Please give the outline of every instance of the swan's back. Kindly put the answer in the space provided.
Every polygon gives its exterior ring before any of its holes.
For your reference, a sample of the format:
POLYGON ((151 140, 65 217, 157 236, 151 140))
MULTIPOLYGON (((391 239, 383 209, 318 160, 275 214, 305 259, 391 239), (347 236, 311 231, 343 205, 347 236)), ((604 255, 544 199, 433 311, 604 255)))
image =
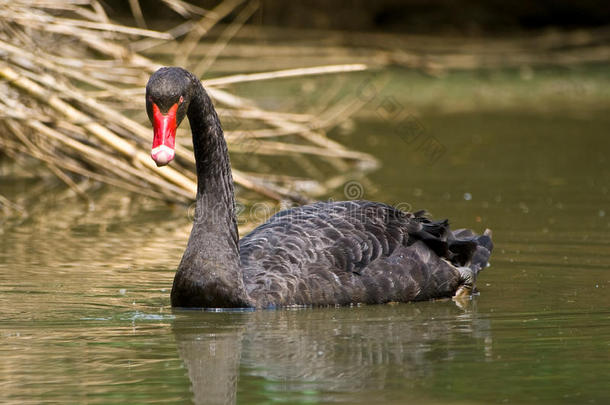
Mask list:
POLYGON ((247 292, 259 307, 287 305, 324 305, 357 303, 380 303, 392 301, 409 301, 452 296, 464 281, 464 272, 456 266, 470 265, 474 276, 486 264, 491 248, 491 238, 462 231, 459 239, 450 232, 447 221, 431 221, 420 214, 406 213, 389 205, 367 201, 345 201, 341 202, 321 202, 280 212, 240 240, 240 260, 247 292))

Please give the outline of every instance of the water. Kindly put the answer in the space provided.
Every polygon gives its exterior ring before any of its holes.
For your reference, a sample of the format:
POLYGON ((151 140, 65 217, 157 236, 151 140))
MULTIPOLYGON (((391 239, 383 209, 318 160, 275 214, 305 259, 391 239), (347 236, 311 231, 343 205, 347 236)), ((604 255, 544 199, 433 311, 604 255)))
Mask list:
MULTIPOLYGON (((108 189, 95 194, 95 210, 58 192, 41 194, 27 219, 5 219, 1 228, 0 263, 0 401, 4 403, 121 403, 176 402, 257 404, 270 403, 438 403, 601 404, 609 402, 610 348, 610 164, 608 160, 610 119, 604 114, 573 114, 563 111, 485 112, 437 113, 429 111, 411 123, 412 136, 400 135, 395 119, 359 119, 350 137, 335 133, 336 138, 378 156, 384 165, 361 184, 364 198, 427 209, 437 217, 450 217, 454 227, 493 228, 496 246, 491 265, 479 278, 480 295, 467 302, 444 301, 346 308, 235 312, 171 311, 168 291, 190 229, 188 211, 108 189), (437 148, 430 153, 429 141, 437 148)), ((4 196, 36 191, 37 182, 29 178, 0 179, 4 196)))

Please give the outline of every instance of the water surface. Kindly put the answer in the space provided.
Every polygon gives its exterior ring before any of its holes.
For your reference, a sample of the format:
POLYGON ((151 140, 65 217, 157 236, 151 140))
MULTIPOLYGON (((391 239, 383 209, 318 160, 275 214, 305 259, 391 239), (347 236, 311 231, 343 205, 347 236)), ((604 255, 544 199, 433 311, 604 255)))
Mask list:
MULTIPOLYGON (((259 404, 268 403, 464 403, 608 403, 610 366, 610 207, 609 116, 600 113, 580 114, 523 111, 434 113, 433 108, 417 118, 418 136, 403 136, 398 121, 376 116, 377 105, 370 104, 368 117, 356 121, 354 132, 336 131, 333 136, 355 148, 375 154, 384 165, 361 183, 364 198, 428 209, 435 217, 450 217, 454 227, 493 228, 496 246, 491 265, 479 277, 480 295, 467 302, 438 301, 408 304, 318 309, 234 312, 171 311, 168 292, 190 228, 187 207, 173 207, 105 188, 96 192, 94 209, 59 192, 38 194, 27 219, 3 218, 0 251, 0 400, 4 403, 125 403, 170 402, 259 404), (442 153, 429 153, 424 140, 432 139, 442 153)), ((0 179, 2 194, 8 197, 36 191, 37 181, 29 178, 0 179)), ((340 187, 332 198, 345 198, 340 187)))

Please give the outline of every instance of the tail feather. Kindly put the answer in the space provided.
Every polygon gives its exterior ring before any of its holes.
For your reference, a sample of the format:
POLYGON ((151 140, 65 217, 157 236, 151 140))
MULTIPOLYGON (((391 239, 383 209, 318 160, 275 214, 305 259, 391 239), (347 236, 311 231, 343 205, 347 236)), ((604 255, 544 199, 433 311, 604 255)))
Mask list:
POLYGON ((409 235, 409 245, 418 240, 422 241, 440 257, 446 258, 454 265, 459 267, 465 266, 471 269, 475 275, 487 266, 493 247, 493 243, 491 237, 491 230, 487 229, 482 235, 478 235, 473 231, 469 229, 459 229, 455 231, 450 230, 448 220, 444 220, 434 221, 428 218, 425 211, 419 211, 414 214, 414 219, 417 226, 410 230, 409 235))
POLYGON ((482 235, 476 235, 473 231, 466 229, 460 229, 453 232, 449 244, 452 251, 451 246, 456 244, 459 246, 466 242, 472 243, 474 247, 468 262, 467 266, 477 274, 480 271, 487 266, 493 248, 492 233, 488 228, 482 235))
POLYGON ((480 271, 488 265, 490 256, 493 249, 492 233, 490 229, 486 229, 483 235, 477 236, 476 239, 477 245, 478 245, 471 262, 471 268, 478 273, 480 271))
POLYGON ((450 239, 448 242, 450 252, 452 253, 451 260, 453 264, 460 266, 464 266, 471 262, 474 255, 475 255, 478 245, 475 241, 471 240, 450 239))
POLYGON ((482 235, 477 235, 472 230, 461 229, 452 232, 449 242, 450 250, 460 250, 452 247, 458 247, 462 249, 462 254, 467 253, 464 247, 469 245, 472 250, 467 263, 460 265, 466 267, 457 267, 463 279, 463 282, 456 292, 454 297, 468 296, 477 291, 476 288, 476 281, 478 274, 483 268, 487 267, 493 246, 491 230, 487 229, 482 235))

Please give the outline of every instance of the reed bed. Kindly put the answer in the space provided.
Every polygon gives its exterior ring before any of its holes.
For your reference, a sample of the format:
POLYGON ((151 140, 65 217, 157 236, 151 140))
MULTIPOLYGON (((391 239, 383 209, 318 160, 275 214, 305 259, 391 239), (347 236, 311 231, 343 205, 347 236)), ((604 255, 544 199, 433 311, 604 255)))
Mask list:
POLYGON ((98 182, 157 199, 187 203, 195 198, 196 182, 190 137, 179 133, 175 163, 158 169, 149 155, 152 133, 144 111, 144 88, 150 74, 165 63, 184 66, 201 76, 219 111, 222 120, 230 124, 226 134, 230 151, 249 156, 284 156, 294 158, 305 170, 305 176, 272 175, 234 167, 234 180, 240 186, 268 199, 303 202, 336 187, 353 167, 374 167, 377 161, 368 154, 351 150, 327 137, 327 130, 357 110, 363 102, 353 98, 343 98, 335 103, 323 119, 304 113, 292 113, 261 108, 255 101, 232 93, 229 86, 237 83, 365 70, 364 64, 341 64, 252 73, 243 73, 206 80, 206 75, 228 43, 258 8, 258 1, 224 0, 211 10, 205 10, 182 0, 159 0, 159 7, 166 7, 180 14, 184 20, 175 27, 163 32, 148 29, 139 2, 134 0, 129 1, 136 25, 130 26, 112 21, 98 0, 0 0, 0 146, 1 152, 19 163, 27 156, 41 162, 72 191, 85 199, 89 199, 88 187, 98 182), (219 22, 230 14, 234 16, 231 23, 223 27, 203 56, 197 53, 198 45, 219 22), (338 175, 330 179, 314 178, 315 168, 314 160, 333 165, 338 175), (160 47, 173 50, 170 62, 155 59, 153 50, 160 47), (308 184, 307 191, 300 185, 304 181, 308 184))

